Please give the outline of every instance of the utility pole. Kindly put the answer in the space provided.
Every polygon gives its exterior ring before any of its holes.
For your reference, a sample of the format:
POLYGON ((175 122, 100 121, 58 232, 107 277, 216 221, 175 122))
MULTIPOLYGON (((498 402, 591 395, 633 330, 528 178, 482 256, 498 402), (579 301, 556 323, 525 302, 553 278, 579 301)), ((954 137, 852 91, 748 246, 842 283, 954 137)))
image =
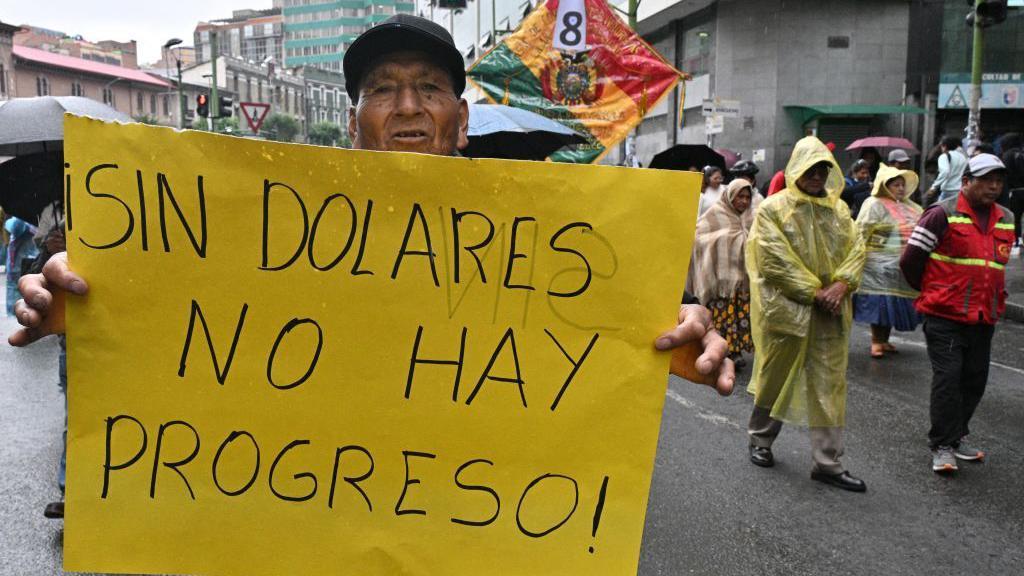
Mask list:
POLYGON ((967 0, 972 9, 967 18, 967 22, 973 29, 972 76, 972 84, 966 137, 968 141, 968 146, 977 145, 980 141, 980 105, 982 84, 984 47, 984 29, 991 26, 1001 23, 1006 20, 1008 13, 1008 0, 967 0))
POLYGON ((218 48, 217 29, 210 29, 211 55, 211 96, 210 101, 212 104, 211 111, 208 118, 210 132, 215 130, 215 120, 219 115, 219 100, 217 90, 217 70, 218 48))
POLYGON ((182 84, 182 66, 179 53, 179 57, 176 59, 177 71, 178 96, 179 106, 179 129, 184 129, 185 125, 186 104, 182 84))
POLYGON ((978 8, 983 4, 985 0, 976 0, 975 7, 975 16, 973 20, 973 43, 971 89, 970 103, 966 136, 969 146, 979 142, 980 122, 980 107, 984 43, 984 31, 982 18, 978 17, 978 8))

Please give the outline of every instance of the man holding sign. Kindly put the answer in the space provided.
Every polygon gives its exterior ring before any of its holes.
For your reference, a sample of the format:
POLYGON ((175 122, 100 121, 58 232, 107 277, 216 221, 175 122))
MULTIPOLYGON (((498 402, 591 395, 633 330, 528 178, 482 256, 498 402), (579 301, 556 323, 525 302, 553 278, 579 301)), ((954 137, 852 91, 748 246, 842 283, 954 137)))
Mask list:
MULTIPOLYGON (((561 324, 549 318, 535 343, 510 327, 498 339, 493 325, 479 322, 489 311, 484 303, 459 300, 445 312, 416 305, 420 301, 435 304, 439 293, 430 290, 430 273, 426 277, 428 290, 412 283, 425 280, 414 273, 428 269, 433 273, 433 287, 440 288, 426 216, 417 202, 410 211, 402 242, 389 279, 386 271, 359 267, 365 247, 368 263, 397 247, 380 230, 401 230, 403 228, 377 228, 377 236, 369 233, 374 198, 378 207, 375 224, 388 219, 387 213, 406 213, 408 199, 388 195, 390 187, 409 190, 409 176, 426 165, 437 171, 418 174, 426 199, 445 183, 442 169, 465 177, 487 174, 496 164, 410 156, 344 152, 345 160, 361 158, 366 164, 333 163, 343 153, 325 149, 306 149, 309 157, 323 160, 324 174, 336 175, 335 187, 356 194, 377 194, 366 201, 359 251, 351 277, 357 280, 321 282, 323 277, 286 269, 301 256, 308 237, 310 264, 322 272, 338 263, 352 245, 352 238, 334 263, 319 263, 314 249, 316 230, 330 203, 336 207, 347 201, 352 213, 352 234, 355 235, 358 205, 339 192, 325 199, 310 228, 303 227, 302 242, 294 257, 280 266, 274 259, 280 254, 267 250, 268 238, 278 238, 290 224, 280 220, 268 227, 272 191, 303 206, 310 199, 299 192, 320 182, 311 171, 291 169, 285 149, 294 156, 296 148, 250 141, 230 141, 230 150, 219 137, 191 133, 197 150, 184 150, 203 158, 216 154, 216 161, 229 165, 236 157, 260 157, 277 180, 263 179, 263 264, 255 272, 243 258, 217 261, 225 267, 220 276, 241 278, 231 289, 249 302, 227 315, 195 271, 219 256, 207 249, 204 218, 199 241, 171 193, 169 181, 183 197, 185 177, 158 174, 164 254, 155 254, 176 266, 167 270, 190 276, 175 279, 200 295, 193 298, 180 357, 173 360, 177 378, 159 370, 169 367, 166 349, 181 346, 181 339, 164 346, 158 341, 125 361, 139 371, 153 369, 159 382, 133 381, 131 370, 122 370, 112 352, 103 349, 106 342, 122 346, 111 323, 116 322, 129 337, 161 339, 182 322, 172 322, 166 329, 148 330, 176 312, 175 286, 155 295, 152 288, 124 302, 124 318, 105 294, 130 293, 134 286, 160 286, 160 270, 137 270, 117 266, 134 258, 152 256, 159 250, 152 245, 146 255, 127 242, 135 242, 131 227, 105 262, 93 252, 75 252, 91 263, 96 303, 92 307, 76 299, 67 305, 81 326, 83 317, 96 321, 88 334, 71 325, 72 350, 90 349, 94 355, 69 361, 73 374, 94 368, 119 384, 116 389, 72 398, 73 453, 93 458, 72 460, 70 497, 74 525, 69 524, 66 564, 70 568, 96 567, 130 572, 166 567, 165 571, 224 573, 282 573, 282 559, 309 563, 289 567, 307 573, 319 559, 294 553, 317 545, 337 561, 359 560, 367 573, 395 573, 413 566, 428 573, 480 571, 496 556, 514 563, 514 572, 564 572, 580 559, 559 556, 560 540, 538 541, 587 507, 585 533, 597 539, 599 526, 610 537, 604 547, 615 566, 635 565, 649 480, 649 460, 637 458, 619 438, 642 428, 631 423, 631 415, 661 413, 650 392, 617 385, 609 392, 599 390, 602 378, 615 382, 616 363, 642 355, 632 334, 619 328, 629 318, 652 313, 621 306, 597 315, 609 316, 602 326, 585 326, 560 315, 561 324), (265 359, 268 388, 255 387, 261 370, 253 370, 250 355, 254 336, 246 336, 267 325, 267 310, 256 305, 280 301, 312 316, 286 322, 265 359), (294 338, 313 337, 318 343, 306 373, 291 381, 274 368, 275 354, 290 358, 294 338), (449 488, 427 477, 455 458, 447 484, 460 498, 470 495, 485 504, 494 501, 493 515, 453 510, 449 512, 427 504, 454 501, 449 488), (172 202, 200 260, 172 253, 164 225, 164 195, 172 202), (499 516, 514 518, 513 526, 535 553, 512 555, 521 542, 485 535, 496 534, 491 525, 499 516), (559 471, 603 455, 611 471, 578 479, 559 471), (463 326, 461 352, 456 329, 454 354, 439 339, 451 332, 452 317, 473 325, 472 341, 463 326), (316 471, 292 474, 301 455, 315 454, 326 442, 340 442, 324 460, 297 465, 316 471), (445 379, 425 380, 432 369, 455 372, 450 403, 436 385, 445 379), (422 316, 409 321, 415 334, 410 361, 405 342, 410 327, 400 325, 402 334, 390 330, 401 317, 391 310, 422 316), (234 451, 250 445, 255 449, 255 468, 247 484, 248 474, 237 475, 239 462, 246 462, 234 451), (559 366, 558 381, 544 382, 548 370, 534 369, 530 389, 519 371, 535 361, 537 367, 559 366), (599 425, 607 435, 598 442, 567 446, 578 433, 599 425), (243 530, 251 553, 238 557, 226 554, 243 530), (260 446, 264 452, 264 464, 269 464, 269 493, 265 484, 253 488, 260 466, 260 446), (495 444, 490 449, 501 458, 467 453, 482 437, 495 444), (340 359, 342 370, 317 381, 314 369, 340 359), (578 371, 587 370, 593 389, 569 389, 578 371), (378 299, 351 300, 358 279, 378 299), (313 319, 318 302, 310 302, 308 291, 321 288, 324 301, 319 306, 325 314, 313 319), (418 532, 415 518, 429 513, 434 532, 418 532), (183 557, 174 545, 203 542, 191 557, 183 557), (106 518, 119 518, 108 535, 86 527, 101 526, 106 518), (148 389, 166 405, 137 404, 148 389), (386 180, 388 167, 406 172, 405 182, 386 180), (540 475, 528 482, 512 473, 523 467, 540 475), (646 392, 643 410, 628 405, 629 399, 646 392), (153 515, 142 519, 123 516, 124 507, 153 515), (212 485, 210 465, 188 467, 195 458, 212 457, 212 485), (251 417, 248 430, 220 430, 251 417), (485 343, 491 357, 485 368, 477 351, 485 343), (585 423, 562 416, 575 409, 589 419, 585 423), (426 239, 426 250, 410 247, 410 237, 426 239), (201 371, 211 364, 218 381, 210 382, 201 371), (128 542, 148 543, 120 557, 128 542), (358 189, 365 182, 389 182, 367 191, 358 189), (153 295, 149 310, 136 305, 147 294, 153 295), (294 507, 316 497, 318 509, 294 507), (463 386, 459 388, 463 366, 473 364, 463 386), (119 284, 114 278, 122 269, 130 280, 119 284), (287 440, 280 436, 307 434, 310 439, 287 440), (513 397, 511 412, 497 402, 513 397), (196 389, 193 396, 180 398, 181 391, 196 389), (502 438, 514 431, 532 436, 502 438), (260 404, 265 397, 276 401, 271 407, 260 404), (471 534, 458 526, 479 527, 471 534), (636 469, 647 461, 646 475, 636 469), (275 152, 284 159, 272 165, 275 152), (267 528, 280 524, 294 530, 267 528)), ((345 53, 347 91, 355 105, 350 111, 349 132, 356 149, 450 156, 467 143, 468 106, 459 96, 466 84, 462 60, 446 30, 426 20, 401 14, 364 33, 345 53)), ((9 338, 11 345, 22 346, 56 330, 53 291, 64 290, 83 296, 89 289, 82 278, 69 270, 67 254, 55 255, 41 275, 29 276, 20 284, 24 300, 18 302, 17 318, 24 328, 9 338)), ((682 306, 676 326, 657 337, 655 347, 661 351, 699 342, 702 352, 691 361, 691 372, 702 376, 723 395, 732 391, 734 372, 725 345, 702 306, 682 306)), ((502 284, 506 294, 528 295, 534 290, 525 268, 527 241, 520 240, 517 249, 516 226, 539 218, 517 216, 496 234, 494 223, 481 212, 451 210, 450 230, 458 235, 460 219, 491 223, 491 237, 501 234, 501 253, 508 253, 502 284)), ((113 128, 84 120, 68 120, 75 136, 68 136, 71 170, 84 170, 79 164, 105 162, 83 146, 86 133, 106 139, 102 148, 112 152, 120 139, 141 133, 134 127, 113 128)), ((590 227, 580 221, 566 225, 543 240, 556 255, 574 255, 586 262, 587 281, 577 290, 559 284, 559 272, 546 279, 549 308, 534 315, 586 310, 551 304, 552 298, 573 297, 586 290, 591 278, 590 265, 578 250, 559 243, 566 231, 590 227)), ((247 164, 237 160, 230 175, 217 180, 215 173, 205 177, 212 222, 221 198, 230 198, 228 185, 260 175, 245 172, 247 164)), ((475 259, 478 274, 456 289, 476 290, 483 282, 487 252, 473 250, 484 245, 460 247, 455 237, 455 258, 463 250, 475 259)), ((555 171, 545 164, 524 163, 508 178, 548 178, 542 185, 556 190, 547 175, 555 171)), ((642 259, 618 262, 622 276, 634 281, 656 273, 642 259)), ((76 209, 75 240, 96 250, 81 237, 83 226, 108 226, 106 220, 76 209)), ((188 136, 152 130, 153 147, 182 143, 188 136)), ((652 452, 657 429, 646 420, 642 429, 635 437, 652 452)), ((234 209, 222 213, 242 214, 259 218, 259 209, 235 200, 234 209)), ((622 239, 634 235, 617 226, 616 217, 606 217, 607 231, 622 239)), ((114 179, 119 168, 112 163, 97 164, 88 173, 104 170, 114 179)), ((559 167, 575 174, 590 175, 592 167, 559 167)), ((144 189, 142 167, 138 171, 139 202, 150 189, 144 189)), ((556 197, 543 207, 554 214, 559 203, 556 197)), ((620 383, 644 387, 650 377, 620 383)), ((230 236, 240 245, 246 234, 234 230, 230 236)), ((662 177, 652 172, 641 175, 650 182, 662 177)), ((197 180, 202 211, 203 175, 197 180)), ((580 532, 583 521, 574 522, 571 533, 580 532)), ((254 219, 238 216, 239 228, 254 219)), ((93 198, 115 198, 89 190, 93 198)), ((454 283, 458 284, 459 265, 456 259, 454 283)), ((535 281, 538 299, 545 290, 535 281)), ((142 252, 147 250, 142 226, 142 252)), ((595 232, 585 242, 602 238, 595 232)))
MULTIPOLYGON (((412 152, 450 156, 467 145, 468 105, 461 96, 466 84, 462 57, 447 31, 429 20, 408 15, 396 15, 357 38, 345 55, 346 88, 354 106, 349 112, 349 136, 356 149, 412 152)), ((45 326, 54 288, 83 296, 88 290, 86 281, 69 269, 66 252, 54 256, 41 274, 27 275, 21 282, 22 299, 16 305, 16 317, 25 328, 10 336, 10 345, 23 346, 51 333, 45 326)), ((695 363, 696 372, 703 375, 718 374, 714 386, 723 396, 731 393, 735 376, 732 362, 725 359, 726 343, 714 328, 709 311, 701 305, 689 304, 681 307, 677 326, 658 337, 654 345, 660 350, 670 350, 691 342, 700 342, 704 350, 695 363)))

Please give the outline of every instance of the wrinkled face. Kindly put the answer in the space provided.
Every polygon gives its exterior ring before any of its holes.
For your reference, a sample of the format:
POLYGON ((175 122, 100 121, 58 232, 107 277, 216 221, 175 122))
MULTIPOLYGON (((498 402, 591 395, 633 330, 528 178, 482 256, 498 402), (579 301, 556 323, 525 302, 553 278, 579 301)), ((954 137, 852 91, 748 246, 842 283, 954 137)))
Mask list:
POLYGON ((817 196, 823 192, 831 168, 831 164, 827 162, 819 162, 807 170, 796 182, 798 188, 808 194, 817 196))
POLYGON ((736 193, 732 201, 732 204, 736 211, 742 214, 750 207, 752 199, 751 191, 749 188, 745 188, 736 193))
POLYGON ((896 177, 886 182, 885 186, 895 199, 902 200, 906 195, 906 183, 904 177, 896 177))
POLYGON ((976 178, 964 178, 963 187, 964 194, 970 204, 976 207, 984 207, 991 206, 999 197, 1003 190, 1005 179, 1005 173, 1001 171, 995 171, 976 178))
POLYGON ((854 172, 853 175, 854 179, 859 182, 867 181, 870 176, 870 169, 866 167, 861 169, 854 172))
POLYGON ((713 171, 708 180, 708 186, 712 188, 716 188, 720 186, 723 181, 723 177, 722 173, 718 171, 713 171))
POLYGON ((454 93, 451 78, 447 71, 420 52, 402 51, 388 54, 375 61, 363 78, 360 86, 358 103, 349 112, 348 132, 355 149, 414 152, 438 155, 451 155, 468 144, 468 104, 454 93))

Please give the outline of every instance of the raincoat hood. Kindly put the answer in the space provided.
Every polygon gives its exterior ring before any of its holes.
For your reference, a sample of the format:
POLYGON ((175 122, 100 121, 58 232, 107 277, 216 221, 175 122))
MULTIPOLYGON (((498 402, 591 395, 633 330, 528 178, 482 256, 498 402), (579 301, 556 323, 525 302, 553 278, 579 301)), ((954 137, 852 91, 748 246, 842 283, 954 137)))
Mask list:
POLYGON ((879 168, 873 187, 872 196, 878 198, 887 198, 895 200, 895 198, 885 185, 891 180, 898 177, 903 177, 906 183, 906 187, 907 193, 901 201, 908 201, 911 192, 917 189, 919 182, 919 178, 916 173, 910 170, 904 170, 882 163, 879 168))
POLYGON ((807 136, 796 143, 792 154, 785 170, 785 175, 787 188, 809 199, 824 201, 830 205, 835 203, 839 198, 845 184, 842 171, 831 152, 819 139, 813 136, 807 136), (799 178, 811 167, 820 162, 828 162, 831 166, 825 185, 826 198, 818 199, 799 190, 796 183, 799 178))

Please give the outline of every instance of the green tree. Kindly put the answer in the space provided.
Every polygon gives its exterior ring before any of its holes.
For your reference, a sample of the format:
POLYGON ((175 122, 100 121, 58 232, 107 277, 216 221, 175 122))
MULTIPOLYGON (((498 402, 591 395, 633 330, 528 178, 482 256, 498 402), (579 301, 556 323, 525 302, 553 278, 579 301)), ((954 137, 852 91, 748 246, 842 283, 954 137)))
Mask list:
POLYGON ((269 116, 264 122, 261 128, 261 133, 264 133, 268 139, 283 142, 292 142, 299 131, 299 122, 293 117, 285 114, 275 113, 269 116))
POLYGON ((138 115, 133 117, 133 120, 138 123, 149 125, 159 125, 159 121, 156 117, 149 115, 138 115))
MULTIPOLYGON (((222 117, 214 119, 214 132, 222 134, 240 135, 240 128, 238 119, 235 117, 222 117)), ((192 123, 191 128, 195 130, 208 131, 208 119, 204 117, 195 117, 192 123)))
POLYGON ((238 119, 233 116, 231 117, 224 117, 215 119, 214 124, 214 128, 216 133, 238 135, 240 131, 240 127, 238 119))
POLYGON ((326 146, 333 146, 340 145, 342 133, 341 128, 336 124, 329 122, 317 122, 310 127, 308 138, 310 144, 314 144, 326 146))

